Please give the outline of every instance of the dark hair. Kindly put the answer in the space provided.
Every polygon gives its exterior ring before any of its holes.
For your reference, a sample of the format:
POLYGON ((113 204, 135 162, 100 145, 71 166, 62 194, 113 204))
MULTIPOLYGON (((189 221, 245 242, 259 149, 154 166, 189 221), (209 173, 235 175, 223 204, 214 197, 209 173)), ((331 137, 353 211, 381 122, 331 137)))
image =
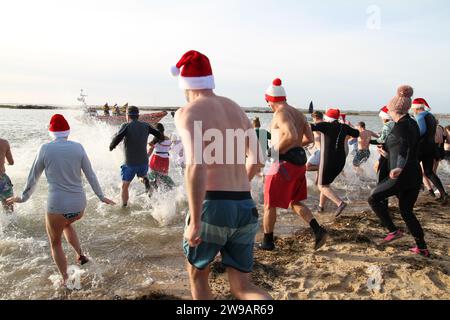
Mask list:
POLYGON ((131 106, 127 108, 127 113, 129 117, 130 118, 134 120, 140 119, 139 118, 139 109, 135 106, 131 106))
POLYGON ((366 128, 366 126, 365 122, 360 122, 356 125, 364 129, 366 128))
POLYGON ((322 112, 320 111, 316 111, 314 112, 313 112, 311 116, 312 116, 312 118, 320 120, 323 120, 324 118, 324 116, 322 112))
POLYGON ((256 128, 260 128, 261 126, 260 120, 259 117, 255 117, 253 120, 253 126, 256 128))
POLYGON ((450 125, 449 125, 445 127, 446 130, 450 130, 450 125))
POLYGON ((165 129, 163 124, 159 123, 156 124, 156 128, 161 134, 165 135, 164 134, 165 129))
POLYGON ((152 140, 151 144, 155 144, 160 143, 164 141, 165 141, 165 135, 164 133, 165 129, 163 125, 164 124, 158 123, 157 122, 156 127, 155 125, 157 132, 158 130, 160 134, 160 138, 156 137, 152 140))

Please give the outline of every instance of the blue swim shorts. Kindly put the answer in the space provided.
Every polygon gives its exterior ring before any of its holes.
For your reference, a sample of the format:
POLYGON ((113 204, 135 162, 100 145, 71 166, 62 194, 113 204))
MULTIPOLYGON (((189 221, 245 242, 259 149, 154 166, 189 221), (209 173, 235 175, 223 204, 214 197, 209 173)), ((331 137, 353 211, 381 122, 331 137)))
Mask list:
MULTIPOLYGON (((200 270, 204 270, 211 263, 212 263, 219 252, 221 253, 222 263, 225 267, 230 267, 244 273, 248 273, 252 272, 254 260, 253 256, 253 252, 256 233, 259 229, 258 212, 249 192, 207 192, 203 207, 201 220, 202 224, 200 236, 202 240, 201 244, 197 247, 193 248, 189 246, 185 239, 183 243, 184 253, 190 264, 200 270)), ((189 223, 189 215, 186 220, 186 227, 189 223)))
POLYGON ((134 179, 136 175, 139 177, 146 177, 149 169, 147 162, 146 164, 135 166, 125 165, 121 166, 121 173, 122 181, 129 182, 130 182, 134 179))

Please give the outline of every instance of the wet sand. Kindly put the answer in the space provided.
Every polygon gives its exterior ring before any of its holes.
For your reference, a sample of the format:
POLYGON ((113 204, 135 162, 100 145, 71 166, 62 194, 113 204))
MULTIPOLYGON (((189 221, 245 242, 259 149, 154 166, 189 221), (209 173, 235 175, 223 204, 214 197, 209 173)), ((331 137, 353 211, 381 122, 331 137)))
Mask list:
MULTIPOLYGON (((318 220, 328 228, 330 235, 327 245, 317 252, 312 249, 313 236, 307 228, 300 226, 294 235, 280 236, 276 242, 277 249, 273 252, 255 251, 255 270, 253 277, 255 283, 269 291, 275 299, 282 300, 366 300, 370 299, 379 300, 450 300, 450 207, 439 203, 423 194, 417 203, 415 211, 424 228, 429 246, 432 252, 432 258, 428 259, 411 254, 408 250, 415 244, 410 234, 392 244, 385 246, 379 244, 385 234, 377 218, 364 201, 354 202, 351 206, 359 210, 349 209, 336 221, 331 214, 318 215, 318 220), (372 266, 378 266, 382 273, 381 290, 368 290, 369 273, 368 269, 372 266)), ((169 287, 151 286, 148 294, 134 298, 141 299, 190 299, 187 275, 182 274, 180 281, 169 287)), ((214 294, 220 299, 231 299, 226 274, 218 261, 212 266, 211 283, 214 294)), ((407 230, 395 206, 397 200, 392 200, 390 204, 396 224, 404 230, 407 230)), ((293 213, 284 213, 296 219, 293 213)))

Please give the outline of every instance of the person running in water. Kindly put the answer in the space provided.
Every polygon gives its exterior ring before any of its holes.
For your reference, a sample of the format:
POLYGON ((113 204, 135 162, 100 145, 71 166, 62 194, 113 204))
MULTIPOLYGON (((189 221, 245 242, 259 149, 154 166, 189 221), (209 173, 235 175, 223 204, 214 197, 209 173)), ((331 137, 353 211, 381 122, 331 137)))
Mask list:
POLYGON ((172 159, 181 170, 181 171, 184 176, 184 171, 186 167, 186 163, 184 149, 181 139, 176 132, 171 135, 172 146, 170 152, 171 157, 172 159))
POLYGON ((393 129, 380 152, 388 161, 389 177, 375 188, 369 197, 368 202, 372 209, 377 215, 385 228, 390 232, 382 242, 386 244, 396 240, 404 236, 403 232, 398 229, 393 222, 386 200, 393 196, 397 196, 399 203, 399 207, 400 213, 417 245, 411 252, 429 257, 430 253, 425 242, 423 230, 413 211, 416 202, 419 194, 422 181, 422 175, 418 159, 418 152, 420 136, 419 128, 416 122, 409 116, 408 112, 411 106, 411 98, 413 95, 413 89, 409 86, 401 86, 398 90, 396 96, 388 103, 389 114, 396 123, 393 129))
MULTIPOLYGON (((435 116, 428 111, 430 107, 424 98, 418 98, 413 101, 412 108, 419 126, 420 132, 419 155, 419 159, 422 164, 424 174, 440 192, 440 197, 438 200, 446 203, 448 199, 448 195, 440 179, 434 171, 434 165, 437 154, 436 145, 436 132, 437 122, 435 116)), ((430 194, 433 190, 429 190, 430 194)))
POLYGON ((196 300, 214 299, 208 281, 210 266, 220 251, 223 264, 226 268, 232 294, 239 300, 252 300, 271 299, 269 294, 251 283, 251 274, 254 262, 253 253, 255 235, 259 229, 257 210, 250 193, 250 182, 264 164, 264 158, 255 133, 247 116, 237 104, 229 99, 214 95, 214 79, 209 59, 204 55, 196 51, 188 51, 181 59, 176 66, 172 68, 172 74, 179 77, 180 88, 184 89, 188 104, 177 111, 175 118, 177 131, 181 135, 186 155, 186 172, 185 179, 189 208, 184 236, 184 252, 188 262, 188 271, 192 296, 196 300), (237 133, 230 137, 229 131, 237 133))
POLYGON ((53 141, 41 146, 29 174, 27 183, 21 196, 7 199, 8 205, 26 202, 34 192, 40 177, 45 170, 49 192, 48 196, 46 220, 46 228, 51 247, 52 256, 62 276, 64 286, 68 280, 67 267, 67 259, 64 253, 61 240, 63 235, 76 252, 77 260, 80 265, 86 264, 89 260, 83 253, 73 223, 81 219, 84 215, 87 204, 85 192, 83 186, 82 171, 100 201, 109 205, 115 205, 113 201, 105 197, 93 170, 89 159, 82 145, 68 140, 70 132, 70 127, 63 115, 57 114, 50 119, 49 134, 54 137, 53 141))
POLYGON ((351 126, 339 122, 340 116, 340 109, 329 109, 324 117, 327 122, 320 123, 311 125, 313 132, 321 132, 321 155, 319 171, 319 187, 320 193, 319 212, 323 212, 325 207, 326 199, 330 199, 337 207, 335 214, 336 218, 340 216, 347 206, 347 205, 335 192, 330 186, 343 170, 345 166, 347 154, 346 151, 346 140, 348 136, 355 138, 359 138, 359 131, 350 127, 351 126))
POLYGON ((253 128, 255 129, 258 140, 260 143, 264 153, 265 154, 267 155, 269 148, 269 142, 271 139, 271 134, 270 132, 266 130, 261 128, 261 125, 259 117, 255 117, 253 120, 253 128))
POLYGON ((357 173, 361 176, 363 176, 364 172, 360 166, 369 160, 371 155, 370 150, 370 142, 372 138, 379 138, 379 135, 371 131, 366 129, 366 124, 363 122, 359 122, 357 125, 357 129, 360 134, 358 140, 358 149, 354 157, 353 161, 353 165, 357 173))
POLYGON ((313 134, 305 116, 299 111, 288 104, 285 90, 280 79, 275 79, 266 92, 266 100, 270 108, 274 111, 274 115, 271 126, 271 131, 274 138, 272 141, 271 156, 276 159, 267 175, 264 196, 264 239, 259 248, 265 250, 275 250, 274 229, 277 217, 277 208, 291 209, 310 225, 315 237, 315 245, 313 249, 317 250, 325 244, 328 235, 326 230, 319 224, 303 201, 307 199, 306 154, 302 147, 314 142, 313 134))
POLYGON ((445 128, 445 159, 448 161, 450 161, 450 125, 445 128))
POLYGON ((2 204, 3 209, 7 212, 13 212, 14 209, 12 204, 8 205, 6 202, 7 199, 13 196, 13 185, 10 179, 6 173, 5 164, 6 163, 9 165, 14 165, 14 161, 10 146, 8 141, 0 138, 0 201, 2 204))
MULTIPOLYGON (((435 138, 436 148, 436 155, 433 168, 434 173, 437 174, 440 162, 445 159, 445 130, 440 124, 439 126, 439 122, 436 118, 437 127, 436 125, 436 134, 435 138)), ((435 193, 433 189, 433 186, 429 179, 428 179, 425 175, 423 180, 425 187, 429 190, 429 194, 433 197, 435 197, 435 193)))
MULTIPOLYGON (((315 132, 313 133, 314 137, 314 141, 313 148, 315 149, 313 154, 310 157, 306 165, 306 170, 312 172, 318 172, 319 171, 320 159, 321 155, 320 150, 321 132, 315 132)), ((312 113, 312 117, 314 124, 316 124, 324 122, 324 117, 323 113, 319 111, 316 111, 312 113)), ((317 186, 318 182, 318 173, 317 173, 315 183, 317 186)))
POLYGON ((147 123, 139 121, 139 109, 133 105, 127 109, 127 123, 123 124, 118 132, 113 138, 109 148, 111 152, 118 146, 120 142, 124 141, 125 163, 121 168, 122 184, 122 190, 121 194, 123 207, 127 207, 129 199, 129 186, 135 177, 141 178, 145 185, 148 192, 150 185, 147 177, 149 166, 148 167, 149 160, 147 152, 147 145, 149 134, 162 139, 160 132, 147 123))
POLYGON ((148 179, 150 184, 149 196, 151 196, 152 192, 157 189, 161 189, 165 191, 172 189, 175 185, 172 179, 168 176, 170 161, 170 152, 172 144, 171 139, 164 134, 165 128, 161 123, 156 124, 156 128, 160 133, 163 138, 154 138, 153 141, 149 143, 150 148, 148 152, 150 159, 149 165, 150 171, 148 175, 148 179))

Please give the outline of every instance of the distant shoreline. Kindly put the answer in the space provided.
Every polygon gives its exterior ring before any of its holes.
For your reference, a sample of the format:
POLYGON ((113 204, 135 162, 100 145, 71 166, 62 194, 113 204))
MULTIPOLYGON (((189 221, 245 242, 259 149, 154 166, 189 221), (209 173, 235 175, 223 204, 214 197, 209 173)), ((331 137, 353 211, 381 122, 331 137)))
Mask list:
MULTIPOLYGON (((18 105, 6 104, 0 104, 0 109, 7 109, 30 110, 62 110, 66 109, 73 110, 79 110, 82 108, 78 106, 70 106, 66 107, 47 105, 32 105, 22 104, 18 105)), ((144 106, 138 106, 141 110, 146 111, 165 111, 169 112, 176 111, 181 107, 166 107, 144 106)), ((359 111, 350 110, 346 111, 341 111, 348 116, 377 116, 379 112, 367 111, 359 111)), ((246 113, 262 113, 260 114, 272 113, 272 110, 256 107, 242 107, 246 113)), ((450 119, 450 114, 437 114, 435 115, 441 118, 450 119)), ((298 109, 304 113, 309 113, 308 109, 302 109, 298 109)), ((102 110, 102 106, 94 106, 98 110, 102 110)), ((316 111, 322 111, 324 110, 318 109, 316 111)))

